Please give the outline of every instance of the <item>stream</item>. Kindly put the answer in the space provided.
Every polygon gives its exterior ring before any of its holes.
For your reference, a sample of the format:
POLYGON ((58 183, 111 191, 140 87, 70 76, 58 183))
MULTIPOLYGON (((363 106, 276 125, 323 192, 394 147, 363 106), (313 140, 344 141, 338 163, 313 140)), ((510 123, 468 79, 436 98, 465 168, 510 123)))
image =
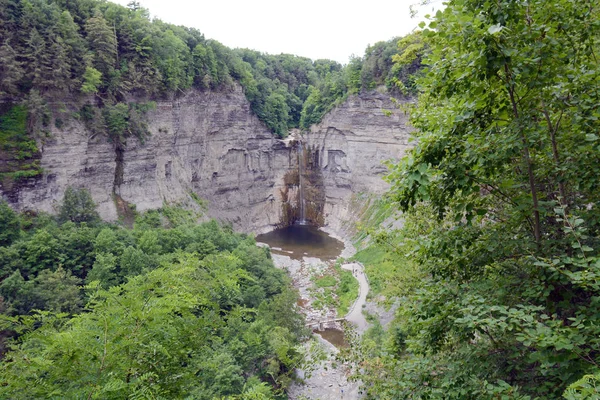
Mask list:
MULTIPOLYGON (((359 391, 360 382, 349 382, 350 366, 340 363, 336 359, 339 349, 348 346, 344 338, 343 326, 339 321, 323 324, 321 330, 317 329, 319 321, 330 321, 338 318, 336 309, 326 307, 317 307, 313 277, 321 276, 332 266, 338 257, 350 258, 356 251, 349 241, 342 241, 324 231, 310 225, 294 225, 287 228, 275 230, 256 237, 257 242, 267 244, 271 247, 273 260, 276 266, 287 271, 300 295, 299 308, 305 316, 307 324, 314 324, 313 338, 305 344, 308 355, 316 361, 310 370, 296 370, 301 382, 292 384, 288 391, 289 399, 361 399, 359 391)), ((351 271, 359 283, 359 296, 347 315, 343 316, 359 334, 367 330, 368 324, 362 312, 369 288, 361 263, 345 263, 342 268, 351 271)))

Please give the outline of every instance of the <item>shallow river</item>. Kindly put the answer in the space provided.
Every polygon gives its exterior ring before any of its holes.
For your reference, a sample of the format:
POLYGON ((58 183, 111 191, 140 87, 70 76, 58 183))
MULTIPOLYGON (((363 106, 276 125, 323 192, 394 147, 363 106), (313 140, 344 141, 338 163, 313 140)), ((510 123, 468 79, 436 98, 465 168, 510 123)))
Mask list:
MULTIPOLYGON (((288 272, 301 296, 298 304, 302 309, 310 322, 336 319, 335 309, 313 309, 313 277, 322 274, 344 251, 344 256, 352 256, 347 251, 354 248, 348 243, 349 249, 344 250, 345 244, 315 227, 307 225, 294 225, 287 228, 279 229, 257 236, 256 241, 270 245, 275 264, 288 272)), ((321 331, 313 331, 321 337, 319 347, 324 351, 325 359, 317 359, 308 377, 305 371, 297 370, 298 376, 303 378, 303 383, 297 382, 287 389, 290 400, 332 400, 336 399, 352 400, 360 398, 359 390, 360 382, 348 382, 349 366, 343 364, 335 358, 340 348, 348 347, 343 331, 331 327, 321 331)), ((306 348, 310 355, 310 343, 306 343, 306 348)), ((360 310, 362 305, 355 307, 360 310)))

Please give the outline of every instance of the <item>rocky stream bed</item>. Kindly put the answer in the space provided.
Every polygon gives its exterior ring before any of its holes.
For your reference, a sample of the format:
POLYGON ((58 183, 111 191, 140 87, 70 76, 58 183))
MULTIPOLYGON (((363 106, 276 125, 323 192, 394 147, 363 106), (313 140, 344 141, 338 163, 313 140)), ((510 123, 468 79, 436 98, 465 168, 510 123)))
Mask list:
MULTIPOLYGON (((289 398, 295 400, 316 399, 343 399, 348 400, 361 398, 360 391, 360 382, 349 380, 350 374, 350 366, 337 360, 337 356, 340 350, 330 341, 340 345, 339 341, 343 340, 340 332, 345 328, 354 330, 361 335, 369 326, 361 311, 365 307, 368 290, 368 283, 361 264, 355 263, 343 263, 342 268, 351 271, 359 283, 359 295, 346 317, 346 323, 338 321, 322 324, 321 328, 325 328, 328 333, 333 333, 334 338, 329 341, 318 334, 313 334, 311 339, 305 345, 307 353, 314 362, 308 370, 297 370, 298 381, 291 386, 288 391, 289 398)), ((320 304, 315 301, 313 277, 321 275, 334 264, 335 260, 323 260, 313 257, 289 257, 284 249, 275 249, 273 260, 276 266, 287 271, 294 285, 298 289, 301 299, 299 303, 301 311, 305 316, 307 324, 317 324, 321 321, 331 321, 339 318, 335 309, 331 307, 316 307, 320 304)), ((353 245, 347 240, 343 240, 344 244, 340 257, 347 259, 353 256, 355 252, 353 245)))

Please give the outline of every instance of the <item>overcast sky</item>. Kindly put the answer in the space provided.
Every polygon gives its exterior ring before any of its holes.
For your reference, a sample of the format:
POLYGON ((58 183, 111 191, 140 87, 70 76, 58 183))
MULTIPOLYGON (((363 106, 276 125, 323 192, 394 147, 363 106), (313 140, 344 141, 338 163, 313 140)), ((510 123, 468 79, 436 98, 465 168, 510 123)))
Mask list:
MULTIPOLYGON (((419 17, 411 19, 410 6, 420 0, 298 0, 294 1, 272 0, 139 0, 142 6, 149 9, 152 17, 171 23, 197 28, 209 39, 214 39, 231 48, 248 48, 271 54, 287 53, 314 59, 327 58, 346 64, 351 55, 362 56, 367 45, 404 35, 413 30, 424 15, 432 11, 432 5, 419 8, 419 17)), ((131 0, 111 0, 125 6, 131 0)), ((435 2, 439 6, 441 0, 435 2)))

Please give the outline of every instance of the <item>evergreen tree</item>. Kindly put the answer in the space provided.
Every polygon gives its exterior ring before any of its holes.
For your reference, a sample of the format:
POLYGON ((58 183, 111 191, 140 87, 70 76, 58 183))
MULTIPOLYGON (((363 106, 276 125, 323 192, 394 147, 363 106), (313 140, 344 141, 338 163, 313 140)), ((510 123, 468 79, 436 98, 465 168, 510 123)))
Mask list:
POLYGON ((75 189, 71 187, 67 187, 64 196, 63 201, 60 207, 58 217, 61 222, 71 221, 77 223, 85 222, 92 223, 99 221, 99 216, 96 210, 96 206, 89 192, 85 189, 75 189))
POLYGON ((109 25, 100 11, 96 10, 93 17, 88 19, 85 25, 89 46, 93 53, 93 65, 97 70, 101 72, 106 79, 110 78, 113 74, 117 63, 117 39, 114 30, 109 25))
POLYGON ((69 91, 73 89, 74 82, 71 78, 71 63, 66 49, 63 40, 60 36, 53 36, 50 40, 49 54, 50 58, 49 64, 45 67, 49 69, 50 83, 49 87, 55 90, 65 91, 69 91))
POLYGON ((48 52, 46 41, 35 27, 31 31, 27 40, 27 47, 26 56, 28 60, 27 67, 27 76, 33 85, 39 92, 43 93, 54 84, 51 73, 51 64, 52 64, 49 51, 48 52))
POLYGON ((18 61, 18 57, 16 51, 11 47, 8 38, 0 47, 0 76, 2 77, 0 80, 0 97, 4 97, 19 94, 19 89, 18 85, 24 74, 24 70, 22 67, 22 63, 18 61))
POLYGON ((74 21, 70 12, 66 10, 61 13, 59 21, 56 29, 64 44, 71 69, 70 72, 70 78, 73 82, 73 87, 78 86, 86 68, 85 57, 87 50, 85 41, 79 32, 80 28, 74 21))

